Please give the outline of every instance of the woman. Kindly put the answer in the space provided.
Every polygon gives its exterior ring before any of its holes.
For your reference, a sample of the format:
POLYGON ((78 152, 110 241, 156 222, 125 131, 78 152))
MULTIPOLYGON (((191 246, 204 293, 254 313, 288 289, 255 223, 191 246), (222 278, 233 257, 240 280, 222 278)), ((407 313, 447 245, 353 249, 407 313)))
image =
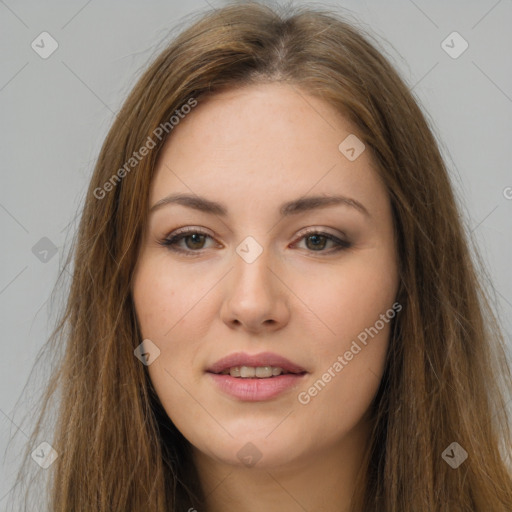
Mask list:
POLYGON ((67 349, 45 395, 48 402, 56 389, 64 391, 53 440, 51 511, 300 511, 512 511, 512 477, 504 458, 512 443, 503 382, 510 384, 510 372, 503 355, 503 340, 479 283, 447 173, 434 138, 410 91, 389 63, 359 31, 334 15, 304 8, 285 16, 259 4, 245 3, 210 12, 176 38, 150 66, 127 99, 105 141, 90 184, 75 249, 73 278, 67 309, 51 341, 64 337, 67 349))

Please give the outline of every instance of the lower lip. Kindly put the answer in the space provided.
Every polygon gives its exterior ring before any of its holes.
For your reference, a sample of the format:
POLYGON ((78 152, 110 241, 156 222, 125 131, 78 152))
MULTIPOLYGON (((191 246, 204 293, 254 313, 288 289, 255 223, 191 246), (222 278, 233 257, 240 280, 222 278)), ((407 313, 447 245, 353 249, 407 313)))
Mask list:
POLYGON ((216 384, 222 391, 231 396, 243 401, 260 401, 269 400, 298 385, 306 374, 283 374, 279 376, 267 378, 238 378, 223 374, 216 374, 208 372, 216 384))

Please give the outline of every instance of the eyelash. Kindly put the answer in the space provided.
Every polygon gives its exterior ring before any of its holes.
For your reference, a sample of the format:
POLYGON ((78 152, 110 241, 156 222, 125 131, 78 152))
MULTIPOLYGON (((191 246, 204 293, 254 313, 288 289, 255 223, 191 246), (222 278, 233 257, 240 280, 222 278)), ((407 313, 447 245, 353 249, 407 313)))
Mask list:
MULTIPOLYGON (((158 243, 171 251, 184 254, 187 256, 195 256, 205 249, 194 250, 177 248, 176 244, 182 240, 193 234, 205 235, 206 237, 213 238, 208 233, 196 228, 185 228, 172 236, 159 241, 158 243)), ((351 247, 351 243, 340 239, 331 234, 313 228, 303 233, 297 241, 304 239, 312 235, 319 235, 326 238, 334 243, 338 246, 328 251, 324 250, 317 250, 319 251, 310 250, 310 252, 324 253, 331 254, 351 247)))

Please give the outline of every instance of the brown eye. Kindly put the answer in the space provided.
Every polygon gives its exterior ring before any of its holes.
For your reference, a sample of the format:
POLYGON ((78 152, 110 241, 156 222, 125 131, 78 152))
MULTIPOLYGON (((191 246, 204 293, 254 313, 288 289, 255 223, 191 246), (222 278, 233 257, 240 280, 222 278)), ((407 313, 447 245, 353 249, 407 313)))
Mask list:
POLYGON ((188 249, 203 249, 202 245, 204 245, 205 237, 206 235, 198 233, 193 234, 180 236, 182 237, 179 238, 185 240, 185 244, 188 249), (192 240, 191 244, 187 244, 187 240, 192 240))
POLYGON ((349 248, 352 244, 347 241, 341 240, 332 234, 318 231, 311 231, 301 237, 299 241, 305 240, 306 249, 312 252, 329 253, 349 248), (324 250, 330 241, 333 245, 332 250, 324 250))
POLYGON ((306 244, 308 248, 313 250, 324 249, 326 245, 328 238, 322 235, 315 234, 313 235, 309 235, 305 237, 306 241, 306 244), (309 240, 311 243, 307 244, 309 240))
POLYGON ((211 236, 196 229, 188 229, 168 237, 161 241, 159 243, 172 251, 193 255, 195 253, 205 249, 205 243, 207 239, 211 239, 211 236), (183 247, 182 241, 185 243, 183 247))

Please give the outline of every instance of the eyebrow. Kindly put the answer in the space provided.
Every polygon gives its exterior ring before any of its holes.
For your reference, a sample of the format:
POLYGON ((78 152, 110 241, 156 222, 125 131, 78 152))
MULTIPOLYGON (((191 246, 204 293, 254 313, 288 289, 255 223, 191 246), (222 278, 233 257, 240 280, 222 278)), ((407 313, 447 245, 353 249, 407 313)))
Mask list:
MULTIPOLYGON (((344 205, 355 209, 369 218, 371 218, 370 214, 363 204, 354 199, 339 195, 330 195, 328 196, 314 196, 304 197, 283 203, 279 210, 282 217, 299 214, 303 212, 335 205, 344 205)), ((150 209, 151 213, 167 205, 173 204, 177 204, 201 211, 202 212, 213 214, 223 217, 227 217, 228 213, 227 208, 218 202, 212 201, 200 196, 189 194, 180 193, 169 195, 155 203, 150 209)))

